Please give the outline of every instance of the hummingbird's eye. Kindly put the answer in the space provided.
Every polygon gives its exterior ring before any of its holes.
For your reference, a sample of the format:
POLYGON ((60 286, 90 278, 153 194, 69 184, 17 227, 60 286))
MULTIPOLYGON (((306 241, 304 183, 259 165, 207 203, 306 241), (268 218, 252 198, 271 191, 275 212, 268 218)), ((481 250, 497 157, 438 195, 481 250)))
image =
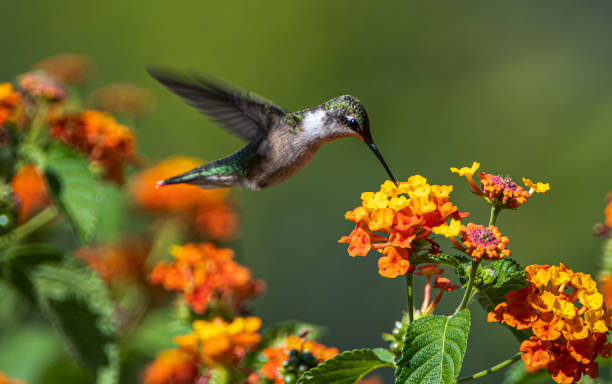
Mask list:
POLYGON ((360 127, 358 122, 355 118, 349 117, 347 118, 347 122, 350 128, 355 131, 360 132, 360 127))

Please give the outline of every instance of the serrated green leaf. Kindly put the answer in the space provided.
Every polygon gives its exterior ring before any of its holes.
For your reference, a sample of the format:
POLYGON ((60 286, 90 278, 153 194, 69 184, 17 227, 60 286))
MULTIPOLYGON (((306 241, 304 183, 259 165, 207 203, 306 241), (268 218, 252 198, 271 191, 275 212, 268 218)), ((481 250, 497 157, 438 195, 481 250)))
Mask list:
POLYGON ((90 239, 96 228, 100 207, 100 187, 95 177, 90 171, 86 159, 62 144, 56 143, 49 150, 47 155, 45 173, 51 191, 59 206, 71 223, 80 240, 85 243, 90 239))
POLYGON ((292 335, 297 335, 306 330, 310 330, 309 338, 316 339, 324 333, 324 328, 320 326, 298 321, 288 320, 290 321, 284 321, 265 328, 262 333, 262 339, 260 343, 260 349, 266 349, 264 348, 275 346, 284 341, 287 336, 292 335))
POLYGON ((416 254, 411 256, 411 263, 418 264, 435 264, 444 265, 456 268, 458 268, 461 264, 470 262, 470 260, 467 256, 463 255, 453 255, 440 253, 438 254, 416 254))
MULTIPOLYGON (((511 291, 517 290, 527 285, 522 267, 515 261, 510 258, 503 258, 487 265, 481 266, 475 279, 474 286, 478 291, 478 299, 485 310, 490 311, 494 309, 496 305, 505 300, 505 295, 511 291)), ((463 263, 457 269, 457 273, 461 281, 465 282, 470 274, 471 267, 471 263, 463 263)))
MULTIPOLYGON (((476 298, 485 311, 489 312, 494 310, 497 305, 505 300, 505 295, 511 291, 515 291, 527 285, 524 275, 524 270, 517 262, 510 258, 503 258, 492 263, 481 266, 476 277, 474 285, 478 292, 476 298)), ((457 273, 462 281, 466 281, 470 273, 471 263, 469 264, 463 264, 457 269, 457 273)), ((523 340, 529 337, 529 331, 524 330, 520 330, 504 325, 513 333, 518 340, 523 340)))
POLYGON ((107 384, 116 383, 118 379, 118 348, 115 341, 116 337, 116 327, 114 322, 113 307, 105 285, 95 273, 79 263, 73 261, 51 266, 40 266, 34 271, 34 282, 41 310, 51 321, 54 326, 59 330, 74 357, 89 371, 97 384, 107 384))
POLYGON ((506 374, 504 379, 503 384, 536 384, 541 383, 544 381, 550 381, 550 374, 545 370, 540 370, 534 373, 530 373, 527 371, 523 362, 519 361, 509 368, 506 374))
POLYGON ((3 278, 9 283, 24 297, 31 303, 37 303, 36 294, 31 275, 34 268, 41 264, 60 261, 63 256, 63 252, 55 247, 50 245, 42 244, 29 244, 31 245, 17 246, 9 248, 0 253, 0 271, 3 278))
POLYGON ((298 384, 353 384, 372 371, 378 368, 385 367, 394 367, 394 356, 390 351, 380 348, 375 349, 361 349, 344 352, 328 360, 316 367, 309 370, 298 380, 298 384))
POLYGON ((449 317, 433 315, 415 320, 407 329, 406 340, 400 359, 397 364, 395 384, 414 384, 427 383, 436 384, 440 383, 449 384, 454 383, 460 371, 466 348, 470 325, 470 312, 465 309, 449 317))

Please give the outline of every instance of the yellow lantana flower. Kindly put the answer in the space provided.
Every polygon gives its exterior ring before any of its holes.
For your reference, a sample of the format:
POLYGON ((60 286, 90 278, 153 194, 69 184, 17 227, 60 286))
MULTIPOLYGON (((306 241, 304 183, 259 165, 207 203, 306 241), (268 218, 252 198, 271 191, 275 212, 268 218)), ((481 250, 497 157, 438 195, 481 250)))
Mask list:
POLYGON ((446 223, 440 226, 432 228, 435 234, 446 236, 444 237, 450 238, 458 236, 460 232, 461 228, 461 223, 459 220, 451 219, 449 224, 446 223))
POLYGON ((537 182, 537 183, 532 182, 530 179, 523 177, 523 182, 526 186, 530 188, 529 194, 536 193, 545 193, 550 190, 550 184, 548 183, 537 182))
POLYGON ((459 176, 473 176, 480 166, 480 163, 474 161, 471 167, 464 167, 460 168, 452 167, 450 168, 451 172, 459 174, 459 176))

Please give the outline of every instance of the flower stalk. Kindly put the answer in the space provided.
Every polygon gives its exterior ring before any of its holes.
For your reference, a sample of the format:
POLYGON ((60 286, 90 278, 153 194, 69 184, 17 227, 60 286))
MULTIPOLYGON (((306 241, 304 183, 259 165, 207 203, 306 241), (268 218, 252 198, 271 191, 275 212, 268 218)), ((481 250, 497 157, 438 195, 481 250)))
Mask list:
POLYGON ((414 320, 414 309, 413 286, 413 273, 409 271, 406 275, 406 287, 408 299, 408 309, 409 323, 412 323, 414 320))
POLYGON ((39 229, 57 216, 59 210, 54 205, 50 205, 39 213, 26 222, 0 238, 0 249, 6 248, 11 244, 20 240, 39 229))
POLYGON ((521 357, 520 351, 510 358, 492 367, 469 376, 457 379, 457 383, 467 382, 468 381, 477 379, 488 375, 494 373, 511 365, 518 361, 521 357))
MULTIPOLYGON (((466 308, 469 304, 473 296, 472 291, 474 284, 474 282, 481 260, 480 258, 476 259, 473 259, 472 263, 471 268, 470 276, 468 282, 463 298, 456 312, 458 312, 466 308)), ((489 223, 489 227, 490 226, 494 225, 501 210, 502 209, 498 206, 493 205, 491 208, 489 223)))

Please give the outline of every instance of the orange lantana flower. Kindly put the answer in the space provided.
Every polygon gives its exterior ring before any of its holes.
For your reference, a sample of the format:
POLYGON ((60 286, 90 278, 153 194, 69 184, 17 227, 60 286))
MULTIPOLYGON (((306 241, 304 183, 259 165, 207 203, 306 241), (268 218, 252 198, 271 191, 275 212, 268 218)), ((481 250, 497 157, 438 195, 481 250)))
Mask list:
POLYGON ((86 110, 78 114, 70 114, 51 119, 51 134, 55 140, 59 140, 87 155, 90 161, 100 165, 104 169, 106 178, 117 182, 122 182, 125 163, 137 163, 138 159, 135 152, 135 137, 132 131, 127 127, 118 123, 110 114, 91 110, 86 110))
POLYGON ((189 353, 200 361, 208 365, 221 364, 230 366, 239 362, 245 357, 247 353, 255 348, 261 339, 261 337, 258 332, 261 326, 261 320, 256 317, 237 317, 231 322, 227 322, 220 318, 216 318, 210 321, 197 320, 193 322, 193 332, 189 334, 175 337, 175 341, 179 348, 189 353))
POLYGON ((463 226, 462 224, 460 234, 462 245, 457 242, 455 238, 450 238, 458 248, 463 250, 477 260, 482 258, 490 260, 500 259, 511 255, 511 251, 505 248, 509 241, 508 237, 502 235, 496 226, 485 226, 472 223, 463 226))
POLYGON ((33 99, 43 98, 49 101, 60 101, 65 99, 68 95, 67 91, 62 85, 58 83, 56 79, 52 77, 43 71, 38 70, 36 71, 29 72, 19 76, 19 86, 25 95, 33 99))
POLYGON ((480 183, 479 187, 473 179, 473 176, 479 167, 480 163, 474 162, 471 168, 465 167, 460 169, 452 167, 451 172, 459 174, 459 176, 465 176, 475 193, 483 197, 492 205, 499 208, 505 208, 514 209, 525 203, 533 193, 546 193, 550 188, 550 184, 538 182, 536 184, 529 179, 523 177, 523 182, 528 190, 516 184, 509 176, 495 175, 483 172, 479 173, 480 183))
POLYGON ((164 161, 155 166, 144 171, 134 177, 131 186, 131 194, 136 203, 144 209, 164 214, 176 214, 184 216, 197 232, 212 239, 223 240, 228 240, 234 237, 240 224, 238 216, 233 207, 228 194, 229 189, 204 189, 194 185, 182 184, 169 185, 158 188, 157 181, 188 171, 200 165, 202 161, 187 157, 175 157, 164 161))
POLYGON ((162 284, 166 289, 183 291, 185 300, 194 312, 201 314, 205 313, 210 303, 221 303, 240 313, 244 312, 246 301, 261 294, 265 288, 264 282, 253 278, 249 269, 233 261, 234 252, 227 248, 218 248, 210 243, 195 244, 189 243, 182 246, 172 246, 170 252, 174 258, 174 262, 168 263, 163 261, 157 264, 151 275, 152 282, 156 284, 162 284))
POLYGON ((24 221, 29 217, 37 210, 50 203, 50 196, 47 188, 47 184, 44 175, 35 165, 28 164, 21 167, 13 177, 11 181, 11 187, 16 198, 19 207, 18 212, 18 217, 20 222, 24 221))
POLYGON ((301 353, 309 353, 320 363, 333 357, 339 353, 338 349, 328 347, 310 340, 305 340, 297 336, 291 335, 286 338, 284 342, 277 346, 264 349, 263 355, 266 360, 260 371, 262 376, 268 380, 272 380, 274 384, 283 384, 283 363, 288 361, 291 350, 299 351, 301 353))
POLYGON ((161 352, 154 362, 149 365, 144 373, 144 384, 191 384, 195 383, 198 375, 198 366, 197 359, 189 353, 178 349, 173 350, 168 350, 161 352))
POLYGON ((150 248, 150 244, 144 241, 136 239, 130 239, 117 246, 106 245, 108 246, 90 247, 82 248, 75 251, 75 257, 85 260, 91 268, 97 271, 104 280, 109 283, 119 280, 130 280, 145 281, 146 277, 145 272, 145 266, 150 248))
POLYGON ((0 128, 4 126, 6 122, 10 122, 14 120, 19 109, 18 108, 21 102, 21 98, 20 94, 15 91, 12 84, 7 82, 8 83, 0 83, 0 128))
POLYGON ((487 317, 490 322, 498 321, 518 329, 532 329, 534 336, 522 342, 520 349, 525 366, 532 370, 546 367, 553 379, 558 383, 577 383, 585 373, 595 378, 598 374, 597 356, 609 357, 612 349, 612 345, 606 342, 610 326, 610 313, 603 307, 603 297, 597 290, 595 281, 587 274, 574 272, 562 263, 560 266, 538 265, 530 265, 525 270, 526 279, 529 285, 506 295, 506 301, 499 304, 487 317))
POLYGON ((447 236, 457 236, 459 232, 459 219, 466 217, 467 213, 459 212, 457 207, 448 200, 453 186, 437 185, 430 185, 424 177, 416 175, 397 185, 390 181, 386 181, 377 192, 365 192, 361 194, 362 205, 346 213, 345 218, 357 224, 349 236, 342 237, 339 242, 349 244, 348 253, 352 256, 366 256, 373 248, 386 256, 379 258, 379 272, 383 277, 394 278, 412 271, 409 258, 414 249, 431 244, 434 252, 438 246, 428 237, 433 233, 443 234, 447 236))

